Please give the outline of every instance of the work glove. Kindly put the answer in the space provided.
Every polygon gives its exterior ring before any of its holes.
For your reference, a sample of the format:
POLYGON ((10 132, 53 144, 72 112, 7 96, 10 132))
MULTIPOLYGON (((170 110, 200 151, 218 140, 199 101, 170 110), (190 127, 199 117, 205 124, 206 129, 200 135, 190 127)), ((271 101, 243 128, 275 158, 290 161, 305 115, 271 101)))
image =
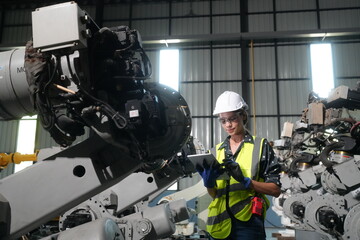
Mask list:
POLYGON ((251 183, 251 179, 247 177, 244 177, 244 176, 240 167, 238 163, 230 159, 224 159, 222 164, 227 171, 229 175, 233 177, 235 180, 244 185, 245 189, 247 189, 249 188, 251 183))
POLYGON ((216 179, 223 173, 220 168, 220 164, 216 161, 212 162, 213 163, 209 166, 205 160, 205 158, 201 167, 201 165, 196 165, 196 170, 198 171, 202 178, 204 183, 204 186, 208 188, 214 188, 216 184, 216 179))

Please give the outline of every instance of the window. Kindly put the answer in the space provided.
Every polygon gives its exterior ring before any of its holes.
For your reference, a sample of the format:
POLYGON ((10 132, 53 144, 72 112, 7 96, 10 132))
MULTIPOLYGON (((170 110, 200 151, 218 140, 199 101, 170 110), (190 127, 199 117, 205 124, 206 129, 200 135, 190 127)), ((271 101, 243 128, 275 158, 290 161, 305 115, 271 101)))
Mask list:
MULTIPOLYGON (((31 117, 27 116, 22 118, 19 122, 18 134, 17 139, 17 145, 16 152, 18 152, 22 154, 33 154, 35 149, 35 137, 37 120, 37 116, 33 116, 31 117)), ((14 172, 17 172, 33 164, 33 162, 31 161, 24 161, 19 164, 15 164, 15 168, 14 172)))
MULTIPOLYGON (((177 49, 167 49, 163 50, 160 50, 160 66, 159 73, 160 71, 159 79, 159 83, 166 85, 177 91, 179 90, 179 50, 177 49)), ((178 190, 178 181, 168 188, 168 190, 178 190)))
POLYGON ((330 90, 334 88, 333 64, 332 57, 332 51, 331 44, 327 43, 320 44, 310 44, 311 67, 312 79, 313 91, 319 95, 319 97, 325 98, 328 97, 330 90))
POLYGON ((159 82, 172 88, 177 91, 179 90, 179 50, 177 49, 166 49, 164 50, 160 50, 160 69, 159 82))

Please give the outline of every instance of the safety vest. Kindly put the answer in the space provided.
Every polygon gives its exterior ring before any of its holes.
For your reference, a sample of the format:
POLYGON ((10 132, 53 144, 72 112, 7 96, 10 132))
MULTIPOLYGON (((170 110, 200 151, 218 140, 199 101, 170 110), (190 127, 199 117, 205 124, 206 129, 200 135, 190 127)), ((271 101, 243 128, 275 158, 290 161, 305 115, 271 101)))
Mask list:
MULTIPOLYGON (((229 207, 235 218, 241 221, 248 221, 252 215, 251 208, 252 204, 251 201, 256 194, 254 190, 250 189, 244 189, 244 186, 232 177, 230 177, 228 188, 227 185, 227 180, 217 180, 217 187, 216 185, 217 193, 215 199, 210 204, 208 208, 207 230, 212 237, 220 239, 223 239, 229 236, 231 232, 231 218, 226 209, 226 192, 229 191, 229 207)), ((260 155, 264 139, 253 137, 254 143, 246 142, 245 141, 236 159, 241 167, 243 175, 257 181, 265 181, 259 178, 260 160, 261 156, 260 155)), ((223 159, 225 159, 225 148, 219 149, 222 143, 221 143, 216 146, 216 158, 221 164, 223 159)), ((261 198, 265 200, 263 215, 265 217, 266 211, 270 204, 269 201, 264 194, 260 194, 261 198)))

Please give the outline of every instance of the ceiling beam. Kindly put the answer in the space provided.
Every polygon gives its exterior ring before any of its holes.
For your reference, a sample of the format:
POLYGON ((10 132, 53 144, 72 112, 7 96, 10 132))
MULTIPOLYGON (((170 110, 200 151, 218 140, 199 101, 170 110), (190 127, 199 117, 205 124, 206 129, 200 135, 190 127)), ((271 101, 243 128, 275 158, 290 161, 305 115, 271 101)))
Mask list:
POLYGON ((344 28, 342 29, 312 30, 283 31, 269 32, 253 32, 235 33, 213 34, 193 35, 171 36, 146 36, 142 37, 144 45, 150 45, 163 44, 164 40, 170 42, 182 43, 211 42, 215 43, 218 42, 238 42, 244 40, 254 41, 254 43, 270 43, 276 41, 307 41, 309 40, 314 41, 321 40, 356 39, 360 39, 360 28, 344 28))
MULTIPOLYGON (((177 45, 188 44, 202 44, 211 42, 215 44, 217 43, 222 44, 238 43, 243 40, 253 40, 254 43, 272 43, 276 41, 281 42, 286 42, 290 41, 293 42, 312 41, 351 40, 360 40, 360 28, 346 28, 342 29, 312 30, 266 32, 252 32, 242 33, 220 34, 185 35, 179 36, 142 36, 142 42, 145 47, 149 47, 158 45, 162 46, 167 43, 170 47, 173 42, 177 45)), ((0 51, 3 51, 15 48, 21 46, 25 46, 25 43, 16 42, 9 44, 0 44, 0 51)))

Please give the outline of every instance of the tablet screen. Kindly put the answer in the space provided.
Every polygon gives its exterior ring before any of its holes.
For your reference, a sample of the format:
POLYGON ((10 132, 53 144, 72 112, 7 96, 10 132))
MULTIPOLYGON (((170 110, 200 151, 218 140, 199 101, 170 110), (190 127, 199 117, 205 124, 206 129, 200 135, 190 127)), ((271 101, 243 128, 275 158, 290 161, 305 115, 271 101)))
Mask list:
MULTIPOLYGON (((196 168, 199 166, 203 168, 204 168, 204 163, 208 164, 207 165, 207 168, 211 166, 212 166, 213 163, 216 168, 216 165, 220 165, 220 164, 216 159, 214 155, 210 153, 205 153, 207 154, 203 154, 189 155, 187 156, 188 158, 196 168)), ((219 179, 226 180, 230 179, 230 178, 227 172, 225 171, 216 179, 221 180, 219 179)))
POLYGON ((218 163, 216 159, 213 154, 209 153, 204 153, 206 154, 201 154, 189 155, 187 156, 192 163, 195 167, 200 166, 204 168, 204 163, 206 163, 208 167, 212 165, 212 164, 216 164, 218 163), (216 161, 215 163, 213 162, 216 161))

